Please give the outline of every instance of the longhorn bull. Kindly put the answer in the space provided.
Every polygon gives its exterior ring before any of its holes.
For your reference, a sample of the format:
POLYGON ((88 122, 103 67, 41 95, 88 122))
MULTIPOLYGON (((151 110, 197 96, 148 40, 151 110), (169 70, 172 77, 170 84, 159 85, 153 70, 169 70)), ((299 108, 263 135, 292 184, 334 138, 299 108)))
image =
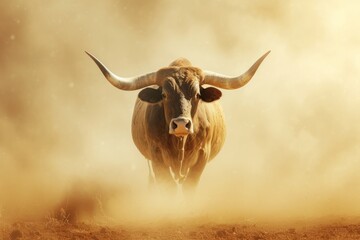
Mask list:
POLYGON ((134 108, 132 122, 132 135, 134 143, 143 156, 148 159, 156 182, 168 188, 175 188, 176 182, 183 183, 184 191, 192 189, 196 186, 207 163, 217 155, 224 144, 225 136, 225 125, 221 106, 217 100, 222 96, 222 92, 215 87, 223 89, 239 89, 249 82, 264 59, 271 52, 269 51, 257 60, 246 72, 239 76, 231 77, 193 67, 187 59, 181 58, 174 61, 169 66, 153 72, 134 77, 127 78, 118 76, 112 72, 94 56, 86 52, 95 62, 109 82, 114 86, 122 90, 136 90, 143 89, 139 93, 134 108))

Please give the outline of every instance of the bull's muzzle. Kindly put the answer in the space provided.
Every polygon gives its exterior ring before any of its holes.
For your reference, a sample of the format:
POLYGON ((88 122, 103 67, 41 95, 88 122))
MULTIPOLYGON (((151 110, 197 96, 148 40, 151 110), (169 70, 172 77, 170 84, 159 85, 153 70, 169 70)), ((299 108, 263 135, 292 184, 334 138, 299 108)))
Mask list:
POLYGON ((192 120, 188 118, 184 117, 179 117, 177 118, 173 118, 170 122, 169 129, 169 133, 172 134, 173 134, 178 137, 182 136, 186 136, 193 133, 193 127, 192 120))

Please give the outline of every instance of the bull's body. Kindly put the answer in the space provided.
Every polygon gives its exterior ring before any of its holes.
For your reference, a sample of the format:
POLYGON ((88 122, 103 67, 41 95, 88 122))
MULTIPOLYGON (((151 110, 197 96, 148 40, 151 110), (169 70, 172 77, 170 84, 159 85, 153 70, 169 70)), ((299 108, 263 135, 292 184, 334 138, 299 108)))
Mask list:
POLYGON ((204 88, 206 84, 225 89, 235 89, 244 86, 252 77, 263 60, 269 52, 258 59, 248 71, 237 77, 230 77, 192 67, 190 62, 185 59, 179 59, 173 62, 170 66, 151 73, 132 78, 123 78, 115 75, 93 56, 89 54, 109 81, 118 88, 124 90, 132 90, 141 89, 135 104, 132 122, 132 134, 134 143, 145 158, 151 161, 151 165, 156 182, 169 188, 175 185, 175 180, 184 184, 185 189, 190 189, 197 184, 206 164, 217 155, 224 143, 225 137, 225 125, 221 107, 217 100, 222 96, 221 91, 213 87, 204 88))
POLYGON ((172 178, 169 168, 177 178, 180 172, 187 176, 184 185, 194 185, 198 180, 207 162, 214 158, 220 150, 223 145, 225 138, 225 125, 221 107, 219 102, 206 103, 204 102, 199 103, 197 113, 193 120, 195 130, 194 133, 188 136, 185 144, 183 161, 180 158, 181 153, 179 138, 168 133, 168 127, 164 115, 164 108, 163 104, 150 104, 137 99, 134 110, 132 124, 132 134, 134 143, 145 158, 151 160, 154 173, 157 180, 168 184, 172 182, 172 178))

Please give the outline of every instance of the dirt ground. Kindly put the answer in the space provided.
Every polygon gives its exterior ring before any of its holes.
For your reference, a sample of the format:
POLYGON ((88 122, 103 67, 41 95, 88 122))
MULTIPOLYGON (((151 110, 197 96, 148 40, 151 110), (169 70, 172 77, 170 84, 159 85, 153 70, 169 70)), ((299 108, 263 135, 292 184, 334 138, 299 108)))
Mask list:
POLYGON ((344 220, 334 221, 331 223, 316 223, 272 226, 268 224, 264 224, 260 225, 248 223, 240 224, 219 224, 195 222, 174 222, 163 224, 150 223, 146 225, 139 226, 108 224, 86 223, 76 223, 72 224, 49 219, 35 222, 27 221, 1 224, 0 238, 13 240, 20 239, 69 239, 73 240, 78 239, 89 239, 93 240, 108 239, 195 239, 252 239, 256 240, 267 239, 360 239, 360 221, 354 220, 350 221, 344 220))

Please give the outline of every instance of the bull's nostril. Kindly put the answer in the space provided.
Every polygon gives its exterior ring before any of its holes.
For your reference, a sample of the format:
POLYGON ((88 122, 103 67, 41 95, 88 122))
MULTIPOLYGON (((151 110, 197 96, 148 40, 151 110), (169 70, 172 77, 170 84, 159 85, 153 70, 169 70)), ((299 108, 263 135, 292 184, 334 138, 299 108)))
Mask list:
POLYGON ((189 121, 186 125, 185 127, 188 129, 192 128, 191 127, 191 121, 189 121))
POLYGON ((171 125, 171 126, 174 131, 177 127, 177 125, 174 120, 173 122, 172 120, 171 125))

